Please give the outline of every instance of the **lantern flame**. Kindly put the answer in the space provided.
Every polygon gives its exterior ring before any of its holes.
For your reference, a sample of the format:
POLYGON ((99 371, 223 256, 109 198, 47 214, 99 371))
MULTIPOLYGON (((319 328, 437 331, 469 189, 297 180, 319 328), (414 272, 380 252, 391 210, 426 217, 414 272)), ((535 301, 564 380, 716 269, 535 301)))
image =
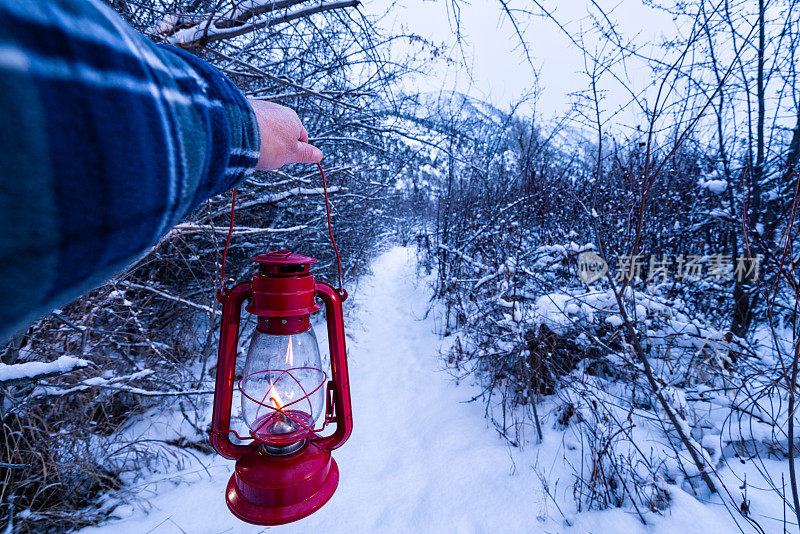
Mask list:
POLYGON ((290 368, 291 367, 293 366, 293 358, 294 360, 293 351, 293 346, 292 337, 290 334, 288 337, 288 343, 286 355, 286 362, 290 368))
POLYGON ((282 411, 282 407, 285 403, 278 392, 277 388, 275 387, 275 383, 271 383, 270 387, 266 395, 267 398, 273 403, 276 410, 282 411))

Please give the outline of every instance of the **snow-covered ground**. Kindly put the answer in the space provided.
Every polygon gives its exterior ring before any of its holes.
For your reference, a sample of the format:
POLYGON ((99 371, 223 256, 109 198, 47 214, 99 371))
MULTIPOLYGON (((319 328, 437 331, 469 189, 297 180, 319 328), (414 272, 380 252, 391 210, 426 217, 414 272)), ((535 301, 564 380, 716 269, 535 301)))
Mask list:
MULTIPOLYGON (((334 453, 341 475, 339 487, 331 501, 318 512, 296 523, 270 529, 247 525, 234 518, 226 508, 223 492, 234 463, 218 457, 200 455, 184 463, 183 470, 147 478, 130 488, 137 498, 114 512, 121 518, 101 526, 84 529, 84 534, 202 533, 309 532, 343 533, 380 532, 518 532, 615 534, 622 532, 661 533, 710 533, 739 531, 720 502, 702 503, 679 489, 671 489, 672 507, 662 516, 650 514, 644 527, 631 509, 575 513, 569 499, 571 476, 564 464, 565 433, 550 430, 542 444, 512 449, 485 423, 483 404, 466 402, 478 392, 469 384, 458 385, 441 369, 439 353, 442 342, 435 333, 433 314, 425 317, 430 295, 427 287, 417 281, 413 249, 393 248, 379 257, 373 266, 373 275, 363 280, 350 306, 356 308, 349 326, 349 356, 355 427, 350 441, 334 453), (546 475, 561 512, 544 490, 538 473, 546 475)), ((769 512, 778 518, 780 507, 769 512)))

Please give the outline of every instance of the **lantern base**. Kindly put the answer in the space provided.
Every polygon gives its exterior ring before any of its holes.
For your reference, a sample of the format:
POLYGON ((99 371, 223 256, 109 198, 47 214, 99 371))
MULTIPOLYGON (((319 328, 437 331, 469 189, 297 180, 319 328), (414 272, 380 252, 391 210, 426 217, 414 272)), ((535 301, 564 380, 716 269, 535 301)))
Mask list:
POLYGON ((311 514, 320 508, 333 496, 338 484, 339 475, 338 468, 329 451, 322 450, 312 444, 293 455, 279 457, 270 455, 258 450, 249 453, 236 462, 235 473, 231 477, 226 490, 226 501, 231 512, 240 519, 251 524, 270 526, 285 524, 298 520, 311 514))

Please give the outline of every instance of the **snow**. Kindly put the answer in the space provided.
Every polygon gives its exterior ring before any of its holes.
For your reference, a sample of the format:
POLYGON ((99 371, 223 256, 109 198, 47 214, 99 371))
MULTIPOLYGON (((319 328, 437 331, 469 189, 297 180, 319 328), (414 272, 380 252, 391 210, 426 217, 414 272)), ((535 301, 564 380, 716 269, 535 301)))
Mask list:
MULTIPOLYGON (((431 293, 417 278, 413 249, 393 248, 379 257, 373 266, 373 275, 362 281, 348 307, 354 312, 348 321, 349 365, 355 425, 351 440, 333 454, 341 471, 340 485, 331 501, 319 511, 301 521, 269 531, 290 533, 417 532, 548 532, 608 534, 622 532, 650 534, 728 532, 738 531, 718 497, 704 503, 675 485, 664 485, 673 502, 663 516, 647 512, 648 525, 643 526, 631 508, 576 512, 572 496, 572 471, 566 460, 580 453, 581 441, 573 432, 554 430, 547 416, 543 443, 514 449, 486 424, 483 404, 468 401, 481 391, 467 380, 457 382, 442 370, 440 351, 445 351, 457 336, 441 339, 434 333, 440 330, 435 313, 426 313, 431 293)), ((182 470, 150 475, 125 487, 125 495, 140 497, 116 508, 112 515, 120 519, 82 530, 83 534, 194 533, 256 533, 268 530, 242 523, 227 511, 223 493, 234 464, 220 457, 197 455, 185 462, 182 470)), ((751 510, 760 510, 759 521, 770 521, 763 516, 781 517, 782 508, 750 489, 751 510)), ((752 488, 764 483, 756 469, 750 464, 742 467, 752 488)), ((722 468, 728 487, 738 487, 737 476, 722 468)), ((777 524, 762 522, 768 532, 777 524)), ((780 462, 766 464, 780 470, 780 462)))
POLYGON ((163 19, 158 21, 144 32, 149 35, 157 35, 166 34, 172 31, 176 26, 176 25, 182 21, 181 17, 175 14, 166 14, 163 19))
POLYGON ((79 358, 65 355, 52 362, 29 362, 9 365, 0 363, 0 383, 9 381, 34 378, 66 373, 78 368, 89 366, 89 361, 79 358))
POLYGON ((711 179, 707 180, 701 179, 698 183, 701 188, 707 189, 711 192, 717 194, 722 194, 727 190, 728 184, 727 180, 711 179))

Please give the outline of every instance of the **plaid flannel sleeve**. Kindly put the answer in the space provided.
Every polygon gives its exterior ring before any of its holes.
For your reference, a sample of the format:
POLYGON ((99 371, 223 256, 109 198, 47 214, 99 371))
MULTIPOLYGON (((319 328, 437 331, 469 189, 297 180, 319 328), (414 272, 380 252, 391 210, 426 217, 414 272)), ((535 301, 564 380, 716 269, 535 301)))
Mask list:
POLYGON ((130 28, 108 7, 88 0, 43 0, 35 2, 0 0, 0 342, 20 327, 105 281, 143 254, 171 228, 205 200, 237 185, 257 164, 260 142, 256 118, 240 91, 218 71, 187 52, 154 44, 130 28))

